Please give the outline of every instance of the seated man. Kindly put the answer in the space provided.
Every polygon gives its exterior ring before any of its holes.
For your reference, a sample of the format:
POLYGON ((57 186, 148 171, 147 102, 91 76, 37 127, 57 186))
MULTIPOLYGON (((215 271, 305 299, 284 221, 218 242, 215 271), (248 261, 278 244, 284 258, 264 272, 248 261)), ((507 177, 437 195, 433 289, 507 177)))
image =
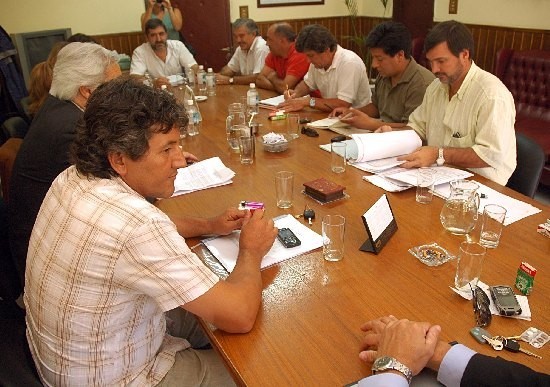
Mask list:
POLYGON ((110 51, 97 44, 76 42, 65 45, 59 52, 53 71, 50 91, 41 107, 34 118, 15 160, 11 179, 9 212, 10 232, 10 244, 13 257, 23 285, 27 252, 32 229, 41 204, 51 184, 57 175, 69 166, 69 149, 74 139, 77 121, 81 117, 91 93, 101 84, 120 75, 120 67, 110 51))
POLYGON ((342 114, 341 121, 358 128, 374 130, 384 124, 394 127, 404 127, 408 121, 409 116, 415 108, 421 104, 426 89, 435 77, 429 70, 417 63, 411 55, 412 43, 410 32, 402 23, 389 21, 377 25, 368 35, 365 44, 369 49, 372 60, 372 68, 377 70, 378 74, 371 103, 358 109, 352 109, 339 108, 332 112, 331 116, 342 114))
MULTIPOLYGON (((431 64, 431 69, 437 78, 427 89, 422 103, 409 117, 408 128, 413 128, 427 145, 400 159, 408 161, 401 166, 406 168, 430 166, 435 163, 439 165, 447 163, 468 169, 504 186, 516 167, 515 112, 513 97, 504 84, 495 76, 477 67, 473 61, 474 45, 473 36, 466 26, 456 21, 440 22, 430 31, 425 40, 425 50, 427 59, 431 64)), ((391 130, 390 126, 382 126, 379 130, 384 131, 391 130)))
POLYGON ((423 368, 427 367, 437 372, 437 380, 447 387, 470 386, 550 386, 550 375, 537 372, 521 364, 476 353, 463 345, 444 342, 438 339, 441 330, 440 326, 406 320, 398 320, 393 315, 366 322, 361 329, 367 333, 362 344, 363 350, 359 355, 360 359, 373 364, 372 369, 374 375, 361 380, 357 385, 364 387, 389 386, 405 387, 410 384, 410 377, 418 374, 423 368))
POLYGON ((220 72, 216 74, 216 82, 221 85, 234 84, 248 84, 254 82, 264 66, 265 59, 269 52, 269 49, 264 39, 260 36, 258 27, 254 20, 239 18, 232 25, 234 39, 238 46, 228 64, 222 68, 220 72))
POLYGON ((347 108, 351 106, 356 108, 367 105, 371 100, 371 93, 365 65, 357 54, 338 45, 334 36, 323 26, 314 24, 304 27, 298 36, 296 43, 296 50, 305 54, 311 64, 307 73, 302 81, 294 89, 289 91, 286 101, 278 106, 286 111, 298 111, 308 106, 315 109, 329 112, 338 107, 343 107, 347 108), (309 97, 309 93, 318 89, 322 98, 309 97))
POLYGON ((198 68, 197 63, 192 55, 183 43, 178 40, 168 40, 166 27, 161 19, 149 19, 145 24, 144 30, 147 42, 142 44, 135 49, 132 56, 130 74, 142 77, 147 73, 153 78, 153 83, 156 88, 162 85, 171 85, 167 77, 173 75, 187 71, 190 66, 195 73, 198 68))
POLYGON ((265 60, 265 64, 255 83, 258 87, 270 90, 276 90, 280 95, 289 89, 293 89, 303 78, 309 68, 309 63, 307 57, 302 53, 297 52, 295 48, 295 43, 296 34, 292 28, 288 23, 275 23, 270 26, 267 31, 267 41, 270 51, 265 60))
POLYGON ((208 219, 178 217, 172 220, 144 198, 169 198, 173 193, 177 169, 185 166, 186 162, 178 145, 180 125, 187 125, 187 116, 171 95, 130 78, 121 78, 98 87, 91 97, 78 128, 72 155, 73 165, 61 173, 53 183, 44 201, 34 227, 29 249, 25 294, 27 333, 30 348, 41 379, 47 385, 213 385, 232 385, 231 377, 213 349, 194 350, 189 347, 204 348, 208 342, 194 315, 198 316, 227 332, 246 333, 253 327, 262 297, 261 259, 271 248, 277 233, 272 220, 264 218, 264 210, 257 210, 253 213, 231 209, 219 216, 208 219), (182 236, 195 236, 207 234, 227 234, 238 228, 242 228, 237 266, 223 282, 190 250, 182 236))

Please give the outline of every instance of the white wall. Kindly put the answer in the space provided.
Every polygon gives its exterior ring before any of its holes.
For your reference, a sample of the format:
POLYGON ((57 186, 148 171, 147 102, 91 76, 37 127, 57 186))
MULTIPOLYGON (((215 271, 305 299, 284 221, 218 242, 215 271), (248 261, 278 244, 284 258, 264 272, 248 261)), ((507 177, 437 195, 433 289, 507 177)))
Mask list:
MULTIPOLYGON (((22 1, 0 0, 0 25, 10 33, 34 31, 66 27, 70 27, 74 33, 79 32, 91 35, 136 31, 140 30, 139 18, 144 9, 144 0, 28 0, 22 1)), ((453 19, 472 24, 493 25, 550 30, 550 0, 460 0, 458 4, 458 15, 448 15, 448 0, 435 0, 434 20, 439 21, 453 19)), ((293 6, 262 8, 256 8, 257 0, 230 0, 231 20, 237 19, 240 5, 249 5, 249 16, 258 21, 283 20, 348 15, 344 0, 326 0, 324 5, 293 6)), ((384 10, 379 0, 357 0, 359 7, 359 14, 369 16, 384 16, 384 10)), ((393 2, 390 0, 385 16, 391 16, 393 2)))
POLYGON ((435 0, 434 11, 434 21, 443 21, 452 19, 471 24, 514 27, 550 30, 550 0, 460 0, 458 3, 458 14, 448 14, 449 0, 435 0))

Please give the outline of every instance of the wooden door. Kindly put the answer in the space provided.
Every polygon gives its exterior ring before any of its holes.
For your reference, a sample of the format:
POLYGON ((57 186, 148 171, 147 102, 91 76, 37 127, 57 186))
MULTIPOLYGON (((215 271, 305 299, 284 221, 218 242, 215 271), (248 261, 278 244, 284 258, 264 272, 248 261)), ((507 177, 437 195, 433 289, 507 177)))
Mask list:
POLYGON ((205 68, 212 67, 217 73, 228 61, 228 49, 231 45, 232 37, 229 0, 200 0, 196 1, 180 0, 173 0, 178 4, 183 16, 183 27, 181 31, 187 41, 196 51, 195 58, 199 64, 203 64, 205 68))
POLYGON ((413 1, 407 0, 394 0, 393 9, 393 20, 405 24, 410 31, 413 38, 418 37, 425 37, 428 31, 433 26, 434 6, 434 0, 417 0, 413 1))

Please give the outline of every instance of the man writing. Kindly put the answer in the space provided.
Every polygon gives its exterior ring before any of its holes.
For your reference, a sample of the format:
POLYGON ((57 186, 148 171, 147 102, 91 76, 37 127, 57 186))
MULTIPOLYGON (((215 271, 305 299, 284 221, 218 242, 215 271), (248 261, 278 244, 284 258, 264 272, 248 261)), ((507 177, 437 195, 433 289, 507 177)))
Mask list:
MULTIPOLYGON (((467 27, 457 21, 447 21, 438 24, 430 31, 425 40, 426 56, 437 79, 427 88, 422 104, 409 117, 408 127, 414 129, 427 145, 406 156, 399 158, 407 162, 401 165, 406 168, 430 166, 435 163, 442 165, 447 163, 468 169, 500 184, 505 185, 516 167, 516 146, 514 125, 515 119, 515 109, 512 95, 498 78, 476 66, 472 59, 474 51, 473 37, 467 27)), ((378 130, 385 131, 391 130, 390 126, 383 126, 378 130)))
POLYGON ((367 105, 371 99, 371 93, 365 65, 359 56, 353 52, 345 49, 338 45, 336 40, 329 30, 320 25, 308 25, 299 33, 296 43, 296 50, 305 54, 311 64, 307 73, 301 82, 284 97, 288 99, 277 107, 289 111, 298 111, 308 106, 315 109, 329 112, 338 107, 359 107, 367 105), (319 90, 322 98, 315 98, 308 95, 315 90, 319 90))
POLYGON ((365 44, 369 49, 372 60, 372 68, 377 70, 378 74, 371 103, 358 109, 337 108, 332 112, 331 116, 341 115, 341 121, 358 128, 374 130, 383 125, 394 127, 404 127, 408 121, 409 116, 415 108, 421 104, 426 88, 434 79, 434 75, 427 69, 417 63, 411 55, 412 43, 410 32, 402 23, 389 21, 377 25, 368 35, 365 44))
POLYGON ((267 31, 266 41, 270 51, 265 60, 265 64, 255 83, 258 87, 270 90, 275 90, 281 95, 289 89, 293 89, 302 79, 309 69, 309 63, 305 55, 296 51, 295 44, 296 33, 288 23, 275 23, 270 26, 267 31))
POLYGON ((228 64, 222 68, 220 72, 216 75, 216 82, 221 85, 234 84, 248 84, 254 82, 264 66, 265 59, 269 52, 266 42, 259 34, 259 30, 257 24, 251 19, 245 19, 241 18, 236 20, 232 26, 234 39, 238 46, 228 64))
POLYGON ((191 67, 192 71, 197 71, 198 67, 197 63, 192 55, 182 42, 178 40, 169 40, 166 27, 161 19, 149 19, 145 24, 144 31, 147 41, 135 49, 133 53, 130 70, 130 74, 142 77, 148 72, 153 79, 154 87, 160 87, 164 85, 170 86, 168 76, 177 74, 191 67))
POLYGON ((92 96, 78 128, 72 155, 74 164, 57 177, 43 202, 30 241, 24 298, 27 312, 27 337, 41 380, 47 385, 227 385, 233 382, 215 351, 201 349, 208 343, 193 314, 228 332, 243 333, 252 329, 261 301, 262 283, 259 263, 272 246, 277 230, 261 209, 251 213, 230 208, 222 215, 207 219, 178 217, 170 218, 147 201, 147 197, 168 198, 173 194, 177 169, 187 164, 179 148, 179 126, 187 124, 187 117, 171 95, 129 79, 116 79, 99 87, 92 96), (237 266, 225 281, 220 281, 187 246, 183 237, 210 234, 227 234, 241 227, 237 266))

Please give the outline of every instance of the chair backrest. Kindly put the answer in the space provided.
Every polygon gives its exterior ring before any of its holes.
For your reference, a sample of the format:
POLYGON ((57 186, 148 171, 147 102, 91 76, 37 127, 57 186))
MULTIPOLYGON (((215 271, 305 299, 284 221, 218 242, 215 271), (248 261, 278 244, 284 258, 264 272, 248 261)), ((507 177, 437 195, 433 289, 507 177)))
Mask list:
POLYGON ((509 180, 506 186, 529 197, 533 198, 538 186, 546 157, 544 152, 540 145, 532 139, 521 133, 516 132, 517 156, 517 165, 515 170, 509 180))
POLYGON ((7 204, 9 201, 9 186, 12 173, 13 165, 18 152, 23 140, 19 138, 9 138, 0 148, 0 183, 2 188, 2 192, 4 200, 7 204))
POLYGON ((497 52, 495 63, 495 74, 505 85, 513 95, 516 106, 516 114, 518 118, 528 117, 550 121, 550 94, 548 91, 550 87, 550 50, 530 50, 520 51, 507 48, 503 48, 497 52))
POLYGON ((424 44, 425 38, 423 37, 416 37, 412 39, 412 47, 411 54, 417 63, 429 69, 430 69, 427 63, 427 61, 424 50, 424 44))
POLYGON ((5 138, 9 138, 13 137, 20 138, 24 138, 29 128, 29 124, 26 120, 19 116, 15 116, 9 118, 2 123, 2 131, 5 138))

